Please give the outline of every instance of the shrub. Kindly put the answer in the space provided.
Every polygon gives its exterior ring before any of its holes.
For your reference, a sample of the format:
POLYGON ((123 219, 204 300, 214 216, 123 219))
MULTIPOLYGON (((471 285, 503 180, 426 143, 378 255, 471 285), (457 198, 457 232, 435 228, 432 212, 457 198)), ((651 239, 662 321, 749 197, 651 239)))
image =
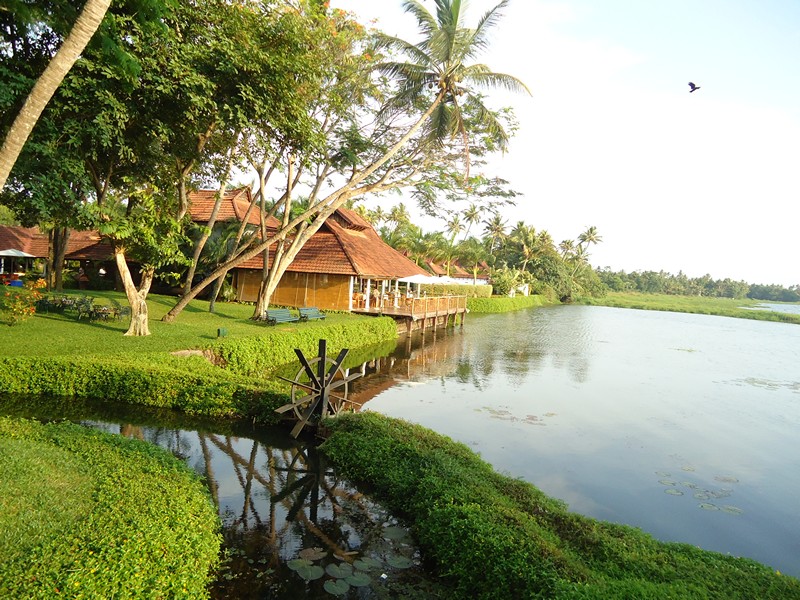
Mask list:
POLYGON ((39 424, 35 422, 0 418, 0 443, 12 452, 0 452, 0 465, 7 467, 0 485, 1 497, 13 503, 20 512, 28 513, 42 495, 59 494, 49 477, 27 480, 25 464, 37 472, 58 474, 64 465, 75 487, 85 490, 73 515, 55 515, 34 531, 16 527, 14 520, 4 524, 4 535, 12 535, 25 550, 0 556, 0 596, 7 598, 121 598, 208 597, 208 585, 217 565, 221 542, 219 517, 206 489, 194 472, 167 452, 150 444, 114 436, 68 423, 39 424), (11 498, 9 490, 19 492, 11 498))
POLYGON ((544 297, 537 295, 529 296, 517 296, 513 297, 501 296, 494 296, 490 298, 469 298, 467 301, 467 307, 471 312, 480 313, 498 313, 509 312, 526 308, 541 306, 551 303, 547 301, 544 297))
POLYGON ((686 544, 663 543, 634 528, 602 522, 569 512, 563 503, 550 498, 530 484, 498 474, 467 447, 419 426, 368 411, 325 420, 330 435, 321 448, 337 467, 337 472, 375 495, 390 510, 410 522, 424 557, 450 587, 453 598, 505 599, 510 598, 571 598, 618 599, 626 598, 747 599, 800 600, 800 582, 749 560, 701 550, 686 544))
POLYGON ((4 290, 0 291, 0 312, 5 313, 5 319, 9 325, 14 325, 29 318, 35 314, 36 310, 36 303, 42 298, 42 294, 35 287, 35 283, 32 286, 21 289, 8 287, 4 290))
POLYGON ((492 296, 492 285, 453 284, 422 284, 421 289, 431 296, 443 296, 448 295, 463 296, 481 298, 487 298, 492 296))

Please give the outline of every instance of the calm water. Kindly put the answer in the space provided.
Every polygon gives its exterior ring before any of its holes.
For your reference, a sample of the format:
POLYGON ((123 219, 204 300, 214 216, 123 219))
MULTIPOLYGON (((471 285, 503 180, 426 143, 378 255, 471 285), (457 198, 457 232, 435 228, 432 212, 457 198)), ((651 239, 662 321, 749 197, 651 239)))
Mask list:
POLYGON ((389 361, 383 367, 384 382, 362 392, 364 408, 419 423, 469 445, 502 472, 525 479, 552 496, 565 500, 572 510, 597 518, 640 527, 662 540, 679 541, 730 554, 748 556, 793 576, 800 576, 800 523, 797 500, 800 496, 800 446, 795 442, 800 428, 800 326, 697 315, 577 306, 563 306, 502 315, 470 316, 464 329, 452 331, 413 351, 411 360, 389 361))

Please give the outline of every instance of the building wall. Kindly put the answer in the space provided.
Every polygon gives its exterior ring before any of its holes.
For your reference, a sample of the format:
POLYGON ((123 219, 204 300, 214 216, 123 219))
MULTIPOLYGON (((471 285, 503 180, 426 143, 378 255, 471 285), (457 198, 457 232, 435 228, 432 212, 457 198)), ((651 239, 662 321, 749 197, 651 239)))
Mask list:
MULTIPOLYGON (((336 310, 349 310, 350 277, 346 275, 334 275, 290 272, 286 272, 271 299, 271 304, 276 305, 296 307, 317 307, 321 309, 336 310)), ((237 290, 237 297, 238 301, 253 302, 257 299, 260 282, 261 272, 256 270, 235 270, 234 285, 237 290)))

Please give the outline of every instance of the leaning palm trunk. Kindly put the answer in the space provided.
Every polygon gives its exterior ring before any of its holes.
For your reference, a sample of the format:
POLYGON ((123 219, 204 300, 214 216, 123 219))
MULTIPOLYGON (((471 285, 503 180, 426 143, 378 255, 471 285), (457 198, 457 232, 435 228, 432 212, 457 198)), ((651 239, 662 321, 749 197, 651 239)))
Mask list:
POLYGON ((0 150, 0 191, 4 185, 23 147, 44 109, 60 84, 92 37, 102 21, 110 5, 111 0, 87 0, 71 31, 34 86, 17 116, 11 126, 0 150))
POLYGON ((124 335, 129 336, 150 336, 148 307, 146 302, 146 298, 153 280, 154 268, 150 267, 143 268, 141 282, 138 290, 134 283, 128 266, 125 257, 124 249, 118 247, 115 251, 115 260, 131 310, 131 319, 129 328, 124 335))
POLYGON ((436 98, 413 126, 391 147, 378 159, 358 174, 351 178, 347 183, 295 218, 273 236, 266 239, 249 251, 220 266, 191 290, 188 294, 184 294, 177 304, 161 319, 165 322, 172 322, 197 295, 223 273, 256 256, 274 243, 285 239, 293 228, 313 216, 318 229, 326 219, 349 200, 359 194, 370 190, 359 190, 357 187, 398 153, 420 129, 443 100, 445 91, 440 91, 436 98))

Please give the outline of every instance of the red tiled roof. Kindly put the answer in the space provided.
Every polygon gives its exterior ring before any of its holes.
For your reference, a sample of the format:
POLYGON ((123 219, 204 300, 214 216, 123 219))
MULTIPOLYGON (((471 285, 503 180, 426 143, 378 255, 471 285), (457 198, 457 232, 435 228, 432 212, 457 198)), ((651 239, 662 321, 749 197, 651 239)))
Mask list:
MULTIPOLYGON (((47 234, 43 233, 37 228, 28 228, 9 226, 0 226, 0 250, 15 249, 31 254, 37 258, 47 258, 49 242, 47 234)), ((71 230, 65 258, 69 260, 112 260, 113 251, 109 242, 102 239, 96 231, 81 231, 71 230)))
MULTIPOLYGON (((236 221, 243 222, 252 201, 250 187, 243 187, 226 191, 217 216, 217 222, 236 221)), ((193 221, 199 223, 208 223, 215 203, 217 190, 197 190, 189 194, 190 214, 193 221)), ((259 207, 255 207, 248 216, 247 222, 253 225, 260 226, 259 207)), ((267 222, 268 228, 277 228, 280 224, 277 219, 271 218, 267 222)))

